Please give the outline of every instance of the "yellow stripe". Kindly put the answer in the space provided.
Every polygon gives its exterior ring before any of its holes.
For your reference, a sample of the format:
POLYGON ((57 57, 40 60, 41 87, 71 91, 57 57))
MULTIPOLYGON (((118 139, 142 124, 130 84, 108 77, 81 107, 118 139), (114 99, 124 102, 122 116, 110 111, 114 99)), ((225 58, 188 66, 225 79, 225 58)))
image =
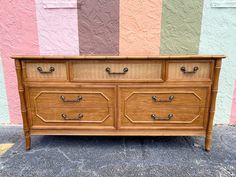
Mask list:
POLYGON ((2 155, 14 145, 13 143, 8 143, 4 144, 0 144, 0 155, 2 155))

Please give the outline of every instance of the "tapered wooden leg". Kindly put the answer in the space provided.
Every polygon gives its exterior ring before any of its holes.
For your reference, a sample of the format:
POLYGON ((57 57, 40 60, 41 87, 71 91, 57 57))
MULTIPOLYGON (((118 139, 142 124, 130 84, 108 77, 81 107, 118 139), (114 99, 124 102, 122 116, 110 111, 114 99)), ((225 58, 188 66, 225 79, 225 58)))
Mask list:
POLYGON ((20 99, 21 106, 21 110, 23 122, 23 127, 25 138, 25 146, 26 150, 30 150, 31 146, 30 128, 29 125, 27 114, 27 108, 25 98, 25 88, 23 84, 22 71, 21 61, 19 60, 15 60, 16 69, 18 82, 18 88, 20 99))
POLYGON ((207 152, 211 151, 212 145, 212 136, 211 135, 207 135, 205 138, 205 149, 207 152))
POLYGON ((205 150, 209 152, 211 150, 212 146, 212 138, 213 122, 215 111, 216 98, 218 89, 219 73, 220 75, 221 61, 222 63, 221 59, 217 59, 215 62, 215 68, 214 75, 213 79, 214 78, 211 90, 210 110, 209 113, 208 123, 206 131, 205 146, 205 150))
POLYGON ((26 132, 25 139, 25 148, 26 150, 30 150, 31 148, 31 136, 27 133, 26 132))

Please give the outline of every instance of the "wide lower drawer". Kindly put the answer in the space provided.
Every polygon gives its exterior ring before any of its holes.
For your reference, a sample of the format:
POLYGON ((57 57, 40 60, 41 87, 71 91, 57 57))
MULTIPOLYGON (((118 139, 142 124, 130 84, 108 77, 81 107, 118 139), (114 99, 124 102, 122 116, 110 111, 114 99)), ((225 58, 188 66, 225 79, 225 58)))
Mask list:
POLYGON ((47 109, 39 109, 35 110, 35 115, 44 122, 50 123, 51 122, 65 122, 63 123, 70 122, 97 123, 101 123, 111 116, 111 110, 110 112, 109 108, 102 108, 104 109, 98 108, 49 108, 47 109))
POLYGON ((168 88, 158 88, 160 87, 146 88, 132 87, 120 86, 119 91, 119 124, 120 128, 147 128, 154 129, 158 127, 165 128, 187 128, 185 127, 202 129, 205 128, 208 109, 208 99, 209 87, 191 88, 174 87, 168 88))
POLYGON ((50 108, 46 109, 32 110, 31 112, 32 122, 32 126, 35 127, 41 126, 44 127, 50 126, 51 127, 64 126, 66 127, 71 126, 86 127, 89 129, 95 129, 101 127, 107 127, 114 128, 114 109, 112 108, 102 108, 104 109, 98 108, 50 108))
POLYGON ((115 102, 115 88, 113 87, 99 86, 95 87, 89 87, 67 88, 63 88, 41 87, 34 87, 29 89, 30 95, 29 94, 30 100, 30 104, 31 109, 38 109, 54 107, 60 107, 58 108, 68 107, 72 108, 74 107, 78 108, 83 107, 94 107, 96 108, 113 107, 115 102))
POLYGON ((161 107, 151 108, 147 107, 139 108, 128 108, 124 110, 124 115, 130 122, 135 123, 167 123, 172 124, 174 123, 179 124, 183 123, 184 124, 189 124, 193 122, 201 116, 201 112, 203 108, 195 107, 161 107))
POLYGON ((85 90, 81 89, 75 90, 67 90, 63 89, 57 90, 52 90, 48 89, 46 90, 36 89, 31 92, 31 103, 33 103, 35 107, 39 108, 58 107, 68 107, 72 108, 76 107, 78 108, 85 107, 85 108, 89 107, 93 107, 100 108, 109 107, 114 103, 109 101, 111 100, 105 95, 111 95, 113 90, 93 90, 95 89, 85 90))
POLYGON ((138 82, 142 81, 145 82, 149 81, 158 82, 162 82, 163 80, 164 67, 163 66, 164 62, 162 61, 146 60, 148 61, 134 60, 119 61, 105 60, 101 61, 91 60, 88 61, 83 60, 77 61, 72 62, 71 73, 71 81, 81 81, 79 82, 87 81, 92 82, 90 81, 111 82, 138 82))
POLYGON ((147 107, 149 108, 159 106, 194 106, 205 107, 207 98, 208 96, 209 88, 207 87, 201 87, 197 88, 189 87, 191 88, 175 87, 159 87, 143 88, 142 86, 138 86, 134 87, 133 86, 127 87, 122 87, 121 85, 120 90, 120 104, 124 104, 125 107, 133 107, 138 109, 142 109, 143 107, 147 107))
POLYGON ((148 109, 142 110, 120 110, 120 122, 119 124, 121 129, 125 128, 142 129, 154 129, 158 128, 165 129, 180 129, 178 128, 185 129, 190 128, 203 129, 205 128, 206 120, 207 122, 206 117, 208 110, 208 108, 200 108, 194 107, 196 108, 186 107, 188 108, 182 107, 158 107, 155 109, 151 108, 153 109, 146 110, 148 109))
POLYGON ((115 108, 116 104, 115 99, 115 87, 111 86, 102 86, 67 88, 54 88, 47 86, 49 87, 33 87, 28 89, 29 93, 29 100, 28 104, 30 117, 30 122, 32 126, 48 126, 52 127, 61 126, 77 126, 83 128, 94 129, 103 127, 107 127, 114 128, 115 122, 115 108))

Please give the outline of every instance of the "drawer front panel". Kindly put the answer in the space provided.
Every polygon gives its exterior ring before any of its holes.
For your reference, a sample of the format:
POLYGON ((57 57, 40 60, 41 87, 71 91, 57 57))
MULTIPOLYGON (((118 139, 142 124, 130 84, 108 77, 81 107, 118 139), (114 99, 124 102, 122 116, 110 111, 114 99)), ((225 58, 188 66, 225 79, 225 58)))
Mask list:
POLYGON ((159 107, 153 108, 143 107, 143 109, 132 107, 127 106, 124 113, 125 117, 129 119, 131 123, 166 123, 171 124, 175 123, 180 124, 178 123, 185 124, 190 124, 200 117, 201 113, 201 108, 195 107, 159 107))
POLYGON ((67 66, 65 62, 57 62, 59 63, 53 62, 25 62, 25 76, 26 80, 31 81, 64 81, 68 80, 67 71, 67 66))
POLYGON ((73 81, 115 81, 113 82, 122 81, 128 81, 133 82, 146 81, 144 82, 151 81, 159 82, 163 81, 162 77, 163 73, 163 62, 161 61, 151 61, 153 60, 147 61, 128 61, 96 61, 92 60, 88 61, 81 60, 83 61, 77 61, 72 63, 72 71, 71 76, 73 81))
POLYGON ((65 126, 67 127, 78 126, 78 128, 84 128, 88 127, 94 129, 104 127, 109 127, 113 129, 115 128, 115 108, 116 104, 115 99, 115 87, 111 86, 110 87, 102 86, 95 86, 97 87, 71 88, 41 88, 33 87, 29 89, 30 104, 29 104, 31 115, 31 125, 35 127, 39 126, 44 127, 51 126, 49 127, 65 126), (62 100, 61 96, 65 96, 62 100))
MULTIPOLYGON (((31 102, 33 102, 37 108, 58 107, 72 107, 70 108, 77 107, 95 107, 100 108, 109 107, 109 98, 107 98, 106 93, 107 95, 107 91, 100 92, 98 91, 93 90, 83 91, 47 91, 42 91, 38 92, 38 90, 35 90, 32 94, 36 96, 32 97, 31 98, 31 102)), ((109 90, 110 93, 113 90, 109 90)))
POLYGON ((199 106, 204 107, 205 105, 206 91, 205 93, 204 89, 199 91, 200 95, 193 91, 177 91, 173 90, 167 91, 135 91, 130 94, 126 99, 125 101, 126 105, 128 105, 132 107, 141 108, 145 106, 146 107, 152 108, 158 106, 199 106))
POLYGON ((189 61, 183 62, 185 61, 169 61, 167 67, 168 65, 168 69, 167 80, 170 81, 209 81, 211 80, 212 66, 212 61, 204 62, 189 61))
POLYGON ((129 88, 121 86, 119 90, 119 119, 121 128, 129 127, 134 128, 151 127, 149 128, 162 127, 170 128, 179 127, 194 127, 203 128, 205 124, 205 115, 208 109, 208 104, 209 104, 206 100, 208 96, 209 87, 195 88, 157 88, 129 88), (153 95, 156 95, 155 99, 153 99, 153 95), (170 99, 170 96, 173 96, 173 99, 170 99))
POLYGON ((102 108, 104 109, 98 108, 49 108, 48 111, 44 109, 36 110, 32 110, 31 113, 31 120, 32 118, 31 126, 34 128, 42 127, 45 128, 53 129, 57 129, 57 127, 63 127, 66 129, 72 129, 76 127, 76 129, 99 129, 104 128, 115 129, 115 126, 114 109, 110 108, 102 108))
POLYGON ((111 116, 110 113, 109 108, 50 108, 48 109, 37 109, 35 112, 37 117, 41 119, 43 121, 48 123, 53 122, 64 122, 64 123, 68 122, 72 122, 91 123, 101 123, 111 116))

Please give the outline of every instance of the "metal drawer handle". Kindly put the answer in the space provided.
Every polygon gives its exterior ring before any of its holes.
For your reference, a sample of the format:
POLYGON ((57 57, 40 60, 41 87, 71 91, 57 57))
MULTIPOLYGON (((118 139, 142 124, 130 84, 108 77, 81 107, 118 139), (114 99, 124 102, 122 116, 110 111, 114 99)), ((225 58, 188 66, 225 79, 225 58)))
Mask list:
POLYGON ((62 118, 65 120, 80 120, 84 115, 81 113, 80 112, 76 118, 70 118, 65 114, 61 114, 62 118))
POLYGON ((174 115, 171 113, 169 114, 168 114, 167 118, 163 118, 159 117, 155 114, 151 114, 151 118, 153 118, 155 120, 171 120, 169 119, 173 118, 174 115))
POLYGON ((123 70, 123 72, 112 72, 110 68, 108 67, 104 70, 109 74, 126 74, 128 72, 128 68, 126 66, 123 70))
POLYGON ((172 95, 170 96, 169 96, 168 100, 158 100, 158 97, 156 96, 152 96, 153 101, 158 102, 172 102, 174 98, 174 96, 172 95))
POLYGON ((64 102, 79 102, 84 98, 82 96, 78 96, 76 100, 66 100, 65 96, 61 95, 63 96, 60 96, 60 99, 64 102))
POLYGON ((40 67, 37 67, 37 70, 42 74, 49 74, 55 71, 55 68, 54 67, 50 67, 49 70, 50 71, 42 71, 44 70, 40 67))
POLYGON ((189 74, 193 74, 197 72, 199 69, 199 67, 197 66, 194 67, 192 71, 186 71, 186 69, 183 65, 180 69, 183 73, 189 74))

